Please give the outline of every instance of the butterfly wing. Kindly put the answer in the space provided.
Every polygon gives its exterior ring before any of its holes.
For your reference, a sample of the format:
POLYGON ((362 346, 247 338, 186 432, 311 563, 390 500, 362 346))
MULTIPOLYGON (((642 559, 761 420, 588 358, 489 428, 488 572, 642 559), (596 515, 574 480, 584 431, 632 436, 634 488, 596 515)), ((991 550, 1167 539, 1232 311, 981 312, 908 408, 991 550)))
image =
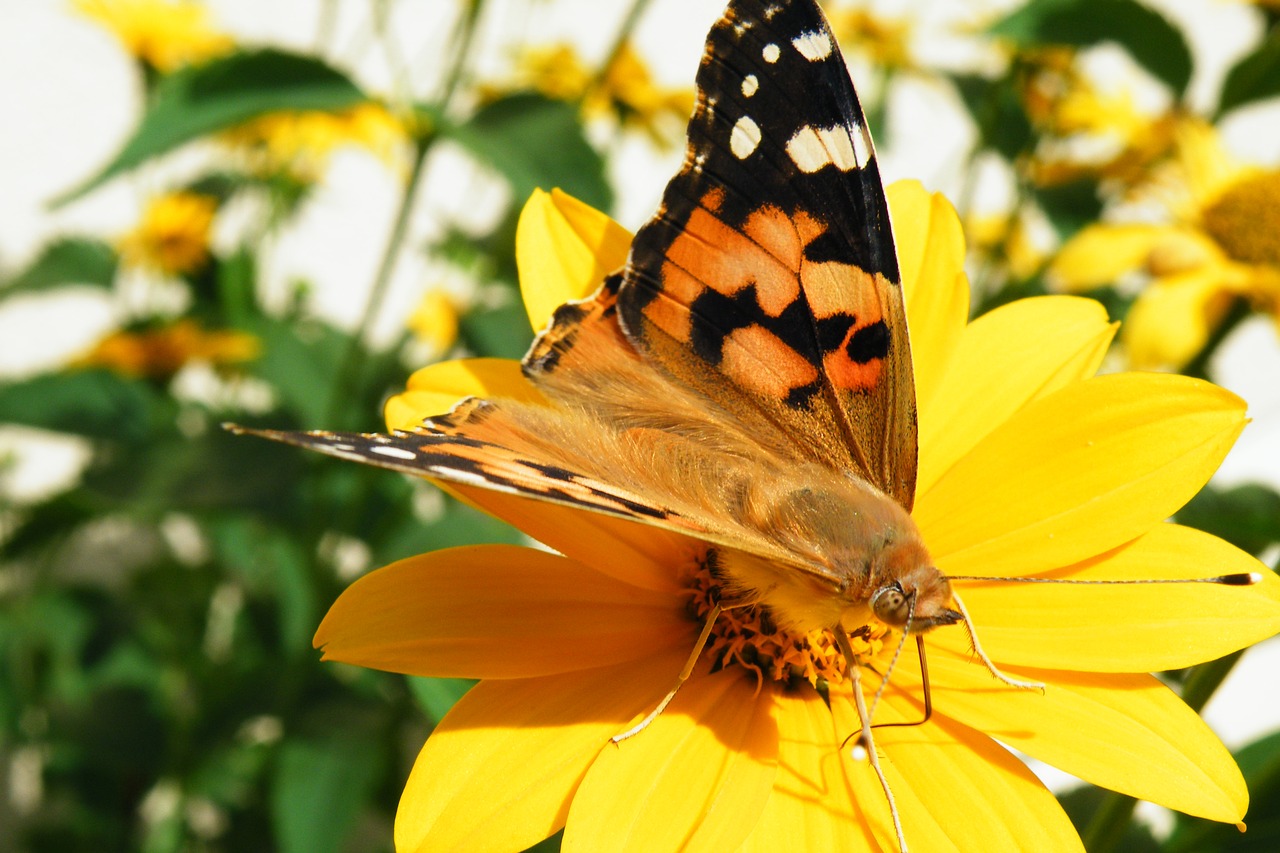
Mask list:
MULTIPOLYGON (((652 525, 797 567, 823 584, 835 585, 818 552, 806 557, 772 539, 750 514, 767 503, 761 493, 782 478, 781 465, 790 463, 771 449, 768 433, 752 433, 708 399, 677 385, 635 352, 616 323, 617 277, 612 277, 595 297, 558 308, 550 327, 540 335, 525 360, 525 369, 539 393, 519 398, 468 398, 448 413, 426 419, 418 429, 383 435, 320 431, 292 432, 230 428, 354 461, 467 486, 497 490, 652 525)), ((774 435, 772 443, 780 447, 783 437, 774 435)))
POLYGON ((904 307, 886 200, 866 123, 834 37, 813 0, 737 0, 711 30, 697 79, 698 103, 690 123, 684 167, 668 186, 659 212, 636 234, 617 301, 622 328, 635 347, 673 376, 747 420, 766 421, 791 439, 793 455, 861 476, 910 510, 914 496, 917 448, 913 376, 904 307))

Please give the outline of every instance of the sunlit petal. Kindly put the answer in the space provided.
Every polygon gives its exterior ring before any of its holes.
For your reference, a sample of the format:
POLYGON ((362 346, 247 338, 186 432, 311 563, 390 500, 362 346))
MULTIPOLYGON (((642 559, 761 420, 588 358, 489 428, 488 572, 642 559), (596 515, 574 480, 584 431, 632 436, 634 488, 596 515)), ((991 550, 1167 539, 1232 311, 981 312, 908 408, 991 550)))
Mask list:
POLYGON ((534 402, 542 399, 541 393, 522 374, 519 362, 507 359, 476 358, 440 362, 415 371, 409 378, 405 392, 391 397, 384 407, 384 417, 389 429, 410 430, 420 425, 423 419, 446 413, 458 402, 468 397, 503 398, 534 402))
POLYGON ((1209 383, 1184 377, 1154 374, 1116 374, 1075 383, 1025 407, 978 444, 917 501, 914 515, 939 566, 949 575, 1024 575, 1062 566, 1099 554, 1138 536, 1182 506, 1209 478, 1245 425, 1244 404, 1238 397, 1209 383))
POLYGON ((899 181, 888 188, 887 195, 893 221, 900 224, 895 234, 908 320, 917 402, 922 408, 928 404, 942 379, 949 359, 964 330, 969 308, 969 287, 964 271, 965 246, 962 227, 953 207, 942 195, 929 193, 917 181, 899 181))
POLYGON ((1112 551, 1046 576, 1079 580, 1139 580, 1194 578, 1241 573, 1257 573, 1262 581, 1246 587, 1211 584, 1127 584, 1109 585, 957 583, 988 653, 1003 663, 1049 668, 1110 672, 1143 672, 1181 668, 1234 651, 1280 632, 1280 580, 1254 557, 1207 533, 1171 524, 1159 524, 1143 536, 1112 551))
POLYGON ((996 309, 975 320, 965 330, 947 367, 947 379, 928 404, 919 404, 920 452, 917 492, 926 493, 943 473, 983 438, 1023 406, 1075 381, 1094 375, 1116 330, 1108 321, 1105 310, 1096 301, 1073 297, 1052 296, 1019 300, 996 309))
POLYGON ((532 328, 537 331, 546 327, 555 308, 565 302, 586 297, 598 288, 606 276, 622 265, 630 245, 631 234, 604 214, 563 192, 535 190, 523 209, 518 223, 516 237, 516 256, 521 282, 521 291, 532 328))
POLYGON ((1190 361, 1204 346, 1229 309, 1234 296, 1224 288, 1223 271, 1214 267, 1206 267, 1156 280, 1139 295, 1126 318, 1122 336, 1131 363, 1137 368, 1180 367, 1190 361))
POLYGON ((776 766, 777 729, 771 714, 773 696, 740 668, 732 668, 710 676, 693 679, 683 687, 667 710, 641 733, 601 753, 591 767, 574 797, 563 847, 566 851, 629 850, 690 850, 720 851, 734 849, 750 832, 772 789, 776 766))
POLYGON ((813 851, 874 851, 890 848, 895 841, 886 803, 868 813, 856 809, 854 792, 847 775, 849 756, 837 747, 843 735, 837 734, 830 710, 815 691, 804 689, 794 692, 777 692, 775 716, 778 726, 778 759, 773 791, 758 822, 741 850, 745 853, 768 853, 790 849, 813 851))
POLYGON ((404 790, 396 817, 395 840, 398 853, 441 850, 506 851, 523 849, 562 829, 569 809, 569 801, 587 769, 602 750, 614 748, 608 739, 623 730, 631 717, 657 704, 682 664, 685 652, 677 652, 611 667, 542 678, 482 682, 461 699, 437 727, 419 755, 404 790))
MULTIPOLYGON (((1046 683, 1045 691, 1013 688, 997 682, 973 656, 963 631, 934 631, 927 643, 935 715, 948 717, 989 734, 1001 742, 1092 783, 1194 815, 1233 823, 1243 817, 1249 799, 1242 777, 1230 754, 1206 724, 1162 683, 1146 674, 1106 674, 1011 668, 1009 676, 1046 683)), ((891 688, 919 696, 919 670, 914 661, 904 661, 891 677, 891 688)))
POLYGON ((530 548, 494 545, 446 549, 403 560, 364 576, 347 589, 333 605, 314 638, 327 659, 417 675, 492 678, 521 678, 595 667, 640 658, 671 647, 692 648, 696 628, 684 615, 680 599, 623 584, 570 559, 530 548))

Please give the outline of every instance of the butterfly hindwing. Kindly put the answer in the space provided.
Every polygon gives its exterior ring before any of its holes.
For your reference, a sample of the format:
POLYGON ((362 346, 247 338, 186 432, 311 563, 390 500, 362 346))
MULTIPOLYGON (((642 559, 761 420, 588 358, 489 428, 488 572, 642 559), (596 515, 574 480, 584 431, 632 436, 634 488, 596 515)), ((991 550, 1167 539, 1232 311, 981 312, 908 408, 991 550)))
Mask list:
POLYGON ((674 377, 748 419, 763 417, 794 442, 796 455, 857 474, 910 508, 915 493, 916 431, 912 370, 899 273, 884 192, 866 123, 835 40, 813 0, 738 0, 712 29, 697 78, 698 103, 690 123, 685 164, 668 186, 659 213, 636 234, 617 301, 622 327, 634 346, 674 377))

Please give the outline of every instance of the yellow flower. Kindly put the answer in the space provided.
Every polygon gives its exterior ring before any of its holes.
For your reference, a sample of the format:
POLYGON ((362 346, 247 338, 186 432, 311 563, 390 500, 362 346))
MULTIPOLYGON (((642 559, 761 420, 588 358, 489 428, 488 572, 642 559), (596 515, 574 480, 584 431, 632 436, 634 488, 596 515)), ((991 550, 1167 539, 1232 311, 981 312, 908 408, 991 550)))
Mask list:
POLYGON ((351 146, 364 148, 391 167, 400 167, 405 161, 408 134, 403 123, 381 104, 367 102, 340 112, 314 111, 284 111, 269 113, 223 133, 223 141, 243 152, 253 170, 267 174, 285 171, 304 181, 316 181, 327 166, 331 155, 340 148, 351 146))
POLYGON ((437 355, 447 353, 457 340, 459 325, 457 304, 445 292, 438 288, 428 290, 410 316, 406 324, 415 337, 437 355))
POLYGON ((864 7, 840 5, 828 10, 828 19, 838 42, 864 54, 880 68, 905 69, 916 67, 910 52, 910 38, 913 24, 907 20, 883 17, 864 7))
POLYGON ((83 14, 98 20, 115 35, 130 54, 161 72, 168 72, 184 65, 201 62, 230 51, 234 46, 230 37, 214 29, 209 20, 208 10, 201 4, 187 0, 72 0, 74 7, 83 14))
POLYGON ((170 378, 189 362, 201 361, 220 366, 254 360, 260 353, 260 343, 255 336, 232 330, 205 331, 193 320, 183 319, 170 324, 142 331, 119 331, 109 335, 97 343, 92 350, 77 361, 76 366, 105 368, 128 376, 161 379, 170 378))
POLYGON ((1014 280, 1025 281, 1038 273, 1043 267, 1049 254, 1036 238, 1026 217, 1021 211, 1004 214, 973 216, 966 219, 965 230, 971 252, 1007 268, 1009 274, 1014 280))
POLYGON ((175 192, 158 196, 150 201, 139 224, 121 239, 120 250, 125 263, 157 270, 172 275, 192 273, 204 266, 208 259, 210 232, 219 202, 213 197, 189 192, 175 192))
POLYGON ((1102 223, 1089 226, 1066 244, 1049 269, 1052 278, 1065 288, 1081 290, 1111 283, 1128 274, 1141 273, 1150 280, 1129 312, 1123 339, 1132 363, 1139 367, 1181 367, 1200 352, 1236 297, 1246 296, 1258 310, 1280 316, 1280 171, 1264 170, 1239 163, 1226 152, 1211 125, 1188 121, 1178 131, 1176 158, 1148 189, 1150 198, 1163 204, 1165 215, 1163 223, 1102 223))
MULTIPOLYGON (((532 89, 556 100, 581 101, 586 115, 591 118, 609 118, 625 127, 645 132, 656 144, 668 145, 681 136, 693 104, 693 92, 686 88, 669 88, 658 85, 646 63, 629 43, 624 43, 598 81, 571 45, 561 44, 527 50, 519 59, 516 86, 532 89)), ((493 98, 498 92, 490 91, 486 95, 493 98)))
POLYGON ((1024 165, 1029 178, 1043 186, 1054 186, 1086 178, 1112 179, 1126 186, 1145 178, 1151 166, 1170 152, 1181 118, 1175 113, 1152 114, 1139 109, 1129 90, 1103 91, 1077 66, 1075 51, 1063 48, 1049 48, 1027 53, 1021 57, 1024 66, 1022 98, 1028 116, 1042 134, 1037 149, 1024 165))
MULTIPOLYGON (((716 581, 705 566, 707 545, 672 532, 470 486, 449 488, 558 552, 511 546, 458 547, 403 560, 357 580, 335 603, 315 637, 326 658, 418 675, 482 678, 439 724, 415 763, 401 800, 395 827, 396 850, 521 849, 564 828, 566 849, 707 850, 897 850, 886 799, 867 762, 852 760, 840 743, 858 729, 848 681, 827 633, 787 637, 748 607, 719 622, 693 676, 648 728, 617 745, 609 741, 654 707, 689 654, 716 581)), ((1244 425, 1244 403, 1207 382, 1160 374, 1093 376, 1114 331, 1097 303, 1068 295, 1022 300, 970 323, 960 224, 949 204, 910 182, 891 189, 916 373, 921 448, 915 519, 940 569, 950 575, 1065 577, 1080 579, 1177 578, 1263 570, 1257 561, 1222 540, 1163 521, 1206 481, 1244 425)), ((1148 671, 1186 666, 1246 645, 1280 630, 1280 579, 1267 572, 1255 586, 1182 585, 1072 586, 978 582, 963 584, 964 597, 986 650, 1005 673, 1045 683, 1044 691, 1007 688, 975 660, 963 630, 943 627, 927 635, 934 712, 925 726, 877 729, 878 749, 913 850, 1080 850, 1079 838, 1053 797, 1005 745, 1093 782, 1213 820, 1237 822, 1245 812, 1248 792, 1230 755, 1198 716, 1148 671)), ((630 236, 608 218, 561 194, 538 194, 526 206, 517 236, 517 254, 533 327, 543 328, 553 303, 584 295, 624 260, 630 236)), ((386 409, 390 427, 409 427, 464 396, 539 398, 514 361, 470 360, 425 367, 386 409)), ((923 717, 921 669, 903 654, 876 711, 876 722, 913 722, 923 717)), ((894 634, 875 623, 852 637, 867 691, 875 691, 897 643, 894 634)))

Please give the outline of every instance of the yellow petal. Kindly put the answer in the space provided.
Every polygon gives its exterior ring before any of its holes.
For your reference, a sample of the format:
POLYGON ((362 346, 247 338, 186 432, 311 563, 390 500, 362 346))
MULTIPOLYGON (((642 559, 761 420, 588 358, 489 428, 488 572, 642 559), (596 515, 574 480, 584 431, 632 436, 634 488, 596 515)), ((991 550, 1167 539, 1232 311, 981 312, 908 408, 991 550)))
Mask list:
POLYGON ((914 516, 938 565, 948 575, 1019 576, 1067 565, 1104 552, 1136 537, 1181 507, 1210 477, 1245 424, 1244 401, 1208 382, 1163 374, 1115 374, 1077 382, 1027 406, 986 437, 917 500, 914 516))
POLYGON ((1171 524, 1159 524, 1143 536, 1101 556, 1053 573, 1052 577, 1086 580, 1142 580, 1203 577, 1236 573, 1258 573, 1263 580, 1248 587, 1212 584, 1145 584, 1097 585, 956 583, 985 649, 998 662, 1046 668, 1114 672, 1145 672, 1180 668, 1219 657, 1280 632, 1280 580, 1254 557, 1207 533, 1171 524))
POLYGON ((389 399, 384 408, 384 417, 389 429, 412 430, 426 418, 447 413, 458 402, 468 397, 505 398, 537 403, 543 397, 523 375, 520 363, 514 360, 493 358, 474 358, 442 362, 419 369, 410 376, 404 392, 389 399))
MULTIPOLYGON (((1206 724, 1164 685, 1150 675, 1083 673, 1030 669, 1009 669, 1011 677, 1045 682, 1045 692, 1012 688, 996 682, 981 664, 975 663, 966 636, 960 631, 931 633, 927 645, 935 716, 947 717, 979 730, 1005 744, 1095 784, 1190 814, 1231 823, 1242 819, 1249 801, 1244 781, 1230 754, 1206 724)), ((903 658, 890 683, 916 696, 920 693, 918 664, 903 658)))
MULTIPOLYGON (((908 845, 914 850, 1081 850, 1078 836, 1054 798, 1022 763, 987 737, 936 717, 929 724, 899 728, 878 728, 873 732, 878 754, 896 802, 908 845)), ((851 776, 868 778, 859 803, 865 808, 874 808, 886 798, 867 761, 853 762, 846 747, 844 757, 852 766, 851 776)), ((832 690, 832 708, 838 731, 853 732, 859 728, 849 692, 832 690)), ((908 703, 897 703, 890 696, 875 711, 875 722, 917 722, 922 713, 908 703)), ((896 842, 881 843, 884 850, 897 851, 896 842)), ((873 683, 863 685, 869 698, 876 687, 873 683)))
POLYGON ((418 756, 401 797, 395 825, 395 843, 398 853, 424 853, 428 851, 506 851, 523 849, 557 832, 565 824, 570 800, 583 775, 602 749, 615 749, 608 739, 621 731, 635 715, 655 706, 673 681, 688 651, 684 650, 611 667, 542 678, 482 682, 464 696, 437 727, 418 756))
POLYGON ((1156 280, 1140 294, 1128 313, 1124 324, 1122 336, 1131 364, 1136 368, 1178 368, 1187 363, 1202 350, 1212 332, 1222 320, 1234 297, 1224 287, 1223 272, 1219 267, 1209 266, 1185 273, 1156 280))
POLYGON ((942 474, 985 436, 1028 403, 1096 372, 1117 327, 1108 323, 1105 309, 1097 301, 1067 296, 1050 296, 1018 300, 1000 307, 975 320, 965 329, 947 369, 947 378, 929 403, 919 405, 920 455, 917 494, 927 492, 942 474))
POLYGON ((836 851, 877 851, 895 842, 886 807, 865 813, 855 807, 855 795, 845 771, 850 759, 838 746, 844 735, 836 732, 830 710, 816 693, 804 686, 798 692, 775 691, 775 716, 778 726, 778 765, 773 791, 750 837, 741 849, 742 853, 772 853, 779 850, 836 851), (879 834, 872 830, 871 821, 879 822, 879 834))
POLYGON ((748 835, 769 796, 776 770, 777 729, 771 715, 772 697, 768 689, 758 691, 755 678, 733 666, 714 675, 694 678, 684 685, 669 707, 640 734, 602 752, 592 765, 573 799, 563 844, 564 851, 687 850, 723 851, 735 849, 748 835))
POLYGON ((446 549, 399 561, 360 578, 339 597, 319 627, 314 641, 328 659, 414 675, 496 678, 523 678, 601 666, 641 658, 670 647, 692 648, 696 633, 678 598, 631 587, 558 555, 516 546, 490 545, 446 549))
POLYGON ((946 364, 964 329, 969 309, 969 291, 964 269, 965 245, 962 227, 953 207, 941 194, 930 194, 916 181, 900 181, 888 188, 887 195, 893 221, 907 312, 918 406, 926 406, 943 376, 946 364))
POLYGON ((516 256, 524 302, 532 327, 536 331, 545 328, 555 308, 567 301, 586 297, 595 292, 608 274, 620 267, 626 258, 632 235, 606 215, 565 193, 554 189, 550 194, 536 189, 523 209, 517 225, 516 256))
POLYGON ((1094 224, 1085 228, 1066 243, 1050 265, 1047 273, 1050 281, 1057 286, 1068 291, 1080 291, 1113 283, 1123 275, 1144 267, 1154 247, 1176 230, 1170 226, 1146 224, 1094 224))

